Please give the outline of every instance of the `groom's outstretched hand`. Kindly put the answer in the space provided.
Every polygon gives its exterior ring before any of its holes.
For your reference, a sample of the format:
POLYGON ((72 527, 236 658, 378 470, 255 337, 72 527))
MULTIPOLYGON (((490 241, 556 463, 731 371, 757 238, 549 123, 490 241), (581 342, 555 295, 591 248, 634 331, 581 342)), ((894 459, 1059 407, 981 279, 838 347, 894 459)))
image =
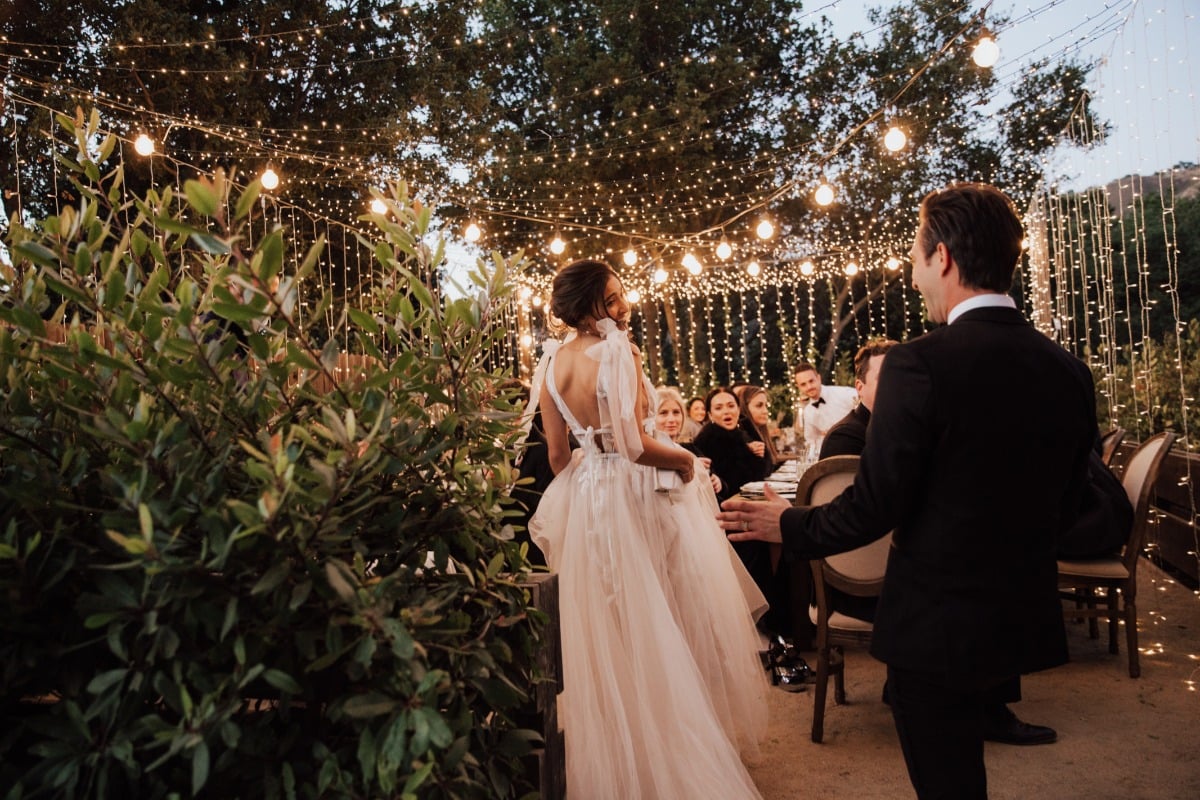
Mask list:
POLYGON ((730 541, 760 540, 778 543, 782 541, 780 525, 780 515, 793 505, 781 497, 768 484, 764 490, 764 500, 750 500, 738 497, 727 499, 721 506, 722 510, 717 515, 717 521, 726 532, 730 541))

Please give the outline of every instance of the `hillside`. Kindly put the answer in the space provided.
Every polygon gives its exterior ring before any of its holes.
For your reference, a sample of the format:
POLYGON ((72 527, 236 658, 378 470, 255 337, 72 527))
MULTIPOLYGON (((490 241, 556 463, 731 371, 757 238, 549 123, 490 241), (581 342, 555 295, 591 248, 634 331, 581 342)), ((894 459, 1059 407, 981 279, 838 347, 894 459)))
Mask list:
POLYGON ((1184 163, 1170 170, 1165 170, 1150 176, 1128 175, 1108 183, 1105 188, 1115 211, 1118 201, 1124 206, 1121 211, 1126 211, 1137 193, 1170 195, 1172 190, 1176 200, 1200 198, 1200 167, 1184 163))

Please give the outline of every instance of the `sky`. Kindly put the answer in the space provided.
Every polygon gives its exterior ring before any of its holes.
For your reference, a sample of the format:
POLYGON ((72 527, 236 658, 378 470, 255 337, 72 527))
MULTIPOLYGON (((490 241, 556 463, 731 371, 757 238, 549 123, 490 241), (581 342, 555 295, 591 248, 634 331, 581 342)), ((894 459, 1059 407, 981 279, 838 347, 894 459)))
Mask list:
MULTIPOLYGON (((1200 163, 1200 106, 1196 103, 1200 85, 1200 0, 993 0, 985 19, 1007 16, 1011 23, 994 31, 1001 55, 994 69, 1001 84, 1014 85, 1026 65, 1039 59, 1068 57, 1078 61, 1098 63, 1090 82, 1099 116, 1113 125, 1106 143, 1087 152, 1069 152, 1064 147, 1050 160, 1048 174, 1059 176, 1061 189, 1080 189, 1132 174, 1149 175, 1182 162, 1200 163)), ((890 0, 814 0, 805 9, 828 17, 840 37, 858 30, 870 38, 872 30, 864 9, 870 6, 892 7, 890 0)), ((973 10, 984 8, 987 0, 969 0, 973 10)))

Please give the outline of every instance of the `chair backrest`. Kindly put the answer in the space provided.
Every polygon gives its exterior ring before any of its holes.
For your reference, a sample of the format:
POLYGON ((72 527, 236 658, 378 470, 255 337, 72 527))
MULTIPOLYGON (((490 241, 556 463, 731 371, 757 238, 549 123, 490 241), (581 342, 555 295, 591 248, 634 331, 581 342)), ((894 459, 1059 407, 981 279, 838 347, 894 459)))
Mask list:
POLYGON ((859 456, 851 455, 841 455, 822 459, 811 466, 803 473, 797 485, 795 506, 822 505, 837 497, 846 487, 853 483, 859 464, 859 456))
MULTIPOLYGON (((859 464, 859 456, 847 455, 826 458, 819 461, 806 471, 798 484, 795 503, 799 505, 821 505, 834 499, 848 486, 853 483, 859 464)), ((853 550, 829 556, 824 559, 828 568, 844 578, 859 582, 882 581, 891 544, 891 532, 882 538, 853 550)))
POLYGON ((1165 432, 1154 435, 1139 445, 1126 464, 1122 482, 1134 510, 1134 524, 1123 554, 1122 559, 1132 575, 1136 567, 1136 560, 1143 546, 1150 521, 1150 500, 1160 467, 1176 437, 1172 432, 1165 432))
POLYGON ((1101 438, 1101 459, 1106 466, 1111 466, 1114 455, 1124 439, 1127 431, 1121 427, 1116 427, 1105 433, 1101 438))

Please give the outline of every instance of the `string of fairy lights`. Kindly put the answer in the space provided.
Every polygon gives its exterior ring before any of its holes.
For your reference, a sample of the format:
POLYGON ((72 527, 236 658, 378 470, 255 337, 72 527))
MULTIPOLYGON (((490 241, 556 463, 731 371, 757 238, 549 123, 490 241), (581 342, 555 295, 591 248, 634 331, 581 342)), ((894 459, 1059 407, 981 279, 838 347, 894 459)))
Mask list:
MULTIPOLYGON (((1196 418, 1195 352, 1185 352, 1186 322, 1180 304, 1178 204, 1183 198, 1177 188, 1200 180, 1195 164, 1155 170, 1152 176, 1133 174, 1114 181, 1101 171, 1091 188, 1071 192, 1048 182, 1033 199, 1025 221, 1029 239, 1026 310, 1037 326, 1094 367, 1101 424, 1127 427, 1131 439, 1140 441, 1165 426, 1179 432, 1178 448, 1195 451, 1191 428, 1196 418), (1152 329, 1152 311, 1166 307, 1170 327, 1156 338, 1152 329), (1148 200, 1155 195, 1162 203, 1156 210, 1148 200)), ((1170 70, 1193 62, 1191 52, 1177 52, 1164 29, 1143 6, 1138 8, 1113 45, 1111 68, 1103 71, 1110 83, 1098 89, 1126 99, 1169 84, 1170 70), (1160 54, 1131 68, 1127 58, 1135 52, 1160 54), (1142 38, 1131 44, 1125 37, 1142 38)), ((1200 514, 1197 509, 1194 458, 1184 458, 1171 516, 1191 534, 1185 557, 1196 560, 1193 574, 1200 573, 1200 514)), ((1154 602, 1161 592, 1180 589, 1169 574, 1152 572, 1148 608, 1144 609, 1146 633, 1169 622, 1154 602)), ((1130 114, 1118 123, 1133 129, 1141 146, 1154 147, 1168 120, 1158 117, 1146 122, 1130 114), (1143 133, 1138 125, 1153 126, 1143 133)), ((1092 129, 1082 117, 1073 118, 1071 136, 1093 148, 1105 144, 1106 131, 1092 129)), ((1155 508, 1157 524, 1151 526, 1146 549, 1165 558, 1164 526, 1169 520, 1165 513, 1155 508)), ((1192 130, 1200 130, 1200 116, 1193 96, 1187 105, 1192 130)), ((1145 645, 1145 655, 1167 656, 1161 643, 1145 645)), ((1197 692, 1197 669, 1183 683, 1187 691, 1197 692)), ((1174 538, 1170 549, 1178 560, 1180 543, 1174 538)), ((1185 654, 1194 663, 1200 659, 1196 654, 1185 654)))
MULTIPOLYGON (((107 104, 113 111, 137 116, 159 130, 168 130, 173 126, 191 127, 248 150, 246 161, 254 157, 282 162, 290 158, 297 158, 342 172, 347 182, 378 183, 378 167, 366 165, 331 148, 338 134, 377 135, 383 130, 349 129, 323 121, 299 130, 259 130, 225 126, 206 121, 155 113, 139 106, 132 98, 93 92, 90 99, 101 105, 107 104), (289 134, 293 140, 292 147, 281 142, 289 134)), ((666 208, 666 221, 691 214, 695 209, 673 207, 671 203, 646 203, 647 198, 634 192, 616 191, 628 187, 602 186, 614 202, 624 202, 624 207, 610 209, 609 216, 625 221, 630 228, 627 232, 630 242, 663 243, 655 231, 663 229, 662 220, 648 215, 655 208, 666 208)), ((475 199, 461 204, 489 215, 492 224, 502 223, 505 216, 526 221, 545 220, 549 225, 565 217, 584 218, 590 215, 571 212, 583 210, 555 203, 560 198, 543 196, 475 199)), ((625 152, 640 152, 643 132, 635 133, 631 127, 624 136, 614 135, 603 149, 590 154, 595 158, 621 157, 625 152)), ((260 46, 285 37, 295 37, 301 40, 323 36, 322 30, 292 30, 278 33, 242 37, 236 41, 248 41, 260 46)), ((725 202, 744 205, 743 215, 768 206, 773 198, 729 196, 725 202)), ((668 126, 655 133, 669 147, 686 147, 688 136, 705 136, 704 130, 691 131, 669 142, 672 131, 668 126)), ((884 134, 885 145, 893 152, 905 147, 905 134, 899 126, 891 125, 884 134)), ((218 40, 189 41, 161 43, 181 51, 210 49, 218 40)), ((722 180, 707 170, 695 174, 695 182, 689 188, 722 186, 722 180)), ((118 53, 134 53, 154 47, 155 43, 141 41, 122 43, 113 48, 118 53)), ((826 182, 816 188, 815 199, 819 206, 833 201, 833 187, 826 182)), ((240 62, 231 70, 209 69, 204 73, 225 79, 251 68, 240 62)), ((344 219, 353 217, 354 208, 315 209, 326 217, 344 219)), ((500 154, 495 164, 482 168, 502 171, 511 165, 507 160, 527 158, 519 153, 513 156, 500 154)), ((777 169, 773 162, 757 164, 726 164, 726 168, 737 170, 752 168, 765 171, 777 169)), ((979 58, 984 58, 990 49, 994 59, 995 41, 986 36, 977 43, 979 58)), ((556 232, 550 248, 552 255, 561 254, 567 247, 561 233, 556 232)), ((558 153, 552 148, 548 153, 541 153, 536 157, 549 160, 551 168, 555 158, 574 159, 574 153, 558 153)), ((548 28, 541 31, 513 32, 497 32, 497 36, 534 36, 546 33, 562 33, 548 28)), ((702 246, 713 231, 702 231, 688 237, 686 242, 702 246)), ((473 219, 465 230, 468 241, 484 229, 473 219)), ((105 68, 126 69, 132 65, 118 58, 105 68)), ((786 184, 773 192, 776 198, 799 187, 786 184)), ((585 227, 576 222, 559 223, 558 227, 583 231, 585 227)), ((182 162, 202 154, 182 152, 173 154, 182 162)), ((733 220, 728 220, 720 226, 722 244, 731 247, 723 232, 733 220)), ((629 76, 626 80, 653 80, 653 74, 629 76)), ((36 60, 39 56, 26 46, 23 57, 36 60)), ((814 159, 818 165, 836 151, 837 143, 823 158, 814 159)), ((599 226, 608 233, 618 229, 613 224, 599 226)), ((753 270, 758 262, 752 260, 745 265, 747 270, 753 270)), ((796 153, 776 154, 776 158, 790 158, 796 153)), ((718 252, 718 264, 730 258, 718 252)), ((348 20, 345 24, 362 24, 363 20, 348 20)), ((742 87, 732 84, 727 90, 735 91, 742 87)), ((677 239, 669 239, 665 244, 678 244, 677 239)), ((332 179, 327 175, 320 179, 327 183, 332 179)), ((403 53, 384 57, 401 58, 403 53)), ((527 247, 527 251, 534 252, 539 248, 527 247)), ((823 7, 810 12, 817 15, 823 7)), ((195 73, 195 66, 185 68, 195 73)), ((873 115, 860 128, 872 121, 873 115)), ((636 253, 632 247, 626 253, 636 253)), ((49 60, 49 53, 41 56, 49 60)), ((153 80, 153 73, 145 79, 153 80)))

